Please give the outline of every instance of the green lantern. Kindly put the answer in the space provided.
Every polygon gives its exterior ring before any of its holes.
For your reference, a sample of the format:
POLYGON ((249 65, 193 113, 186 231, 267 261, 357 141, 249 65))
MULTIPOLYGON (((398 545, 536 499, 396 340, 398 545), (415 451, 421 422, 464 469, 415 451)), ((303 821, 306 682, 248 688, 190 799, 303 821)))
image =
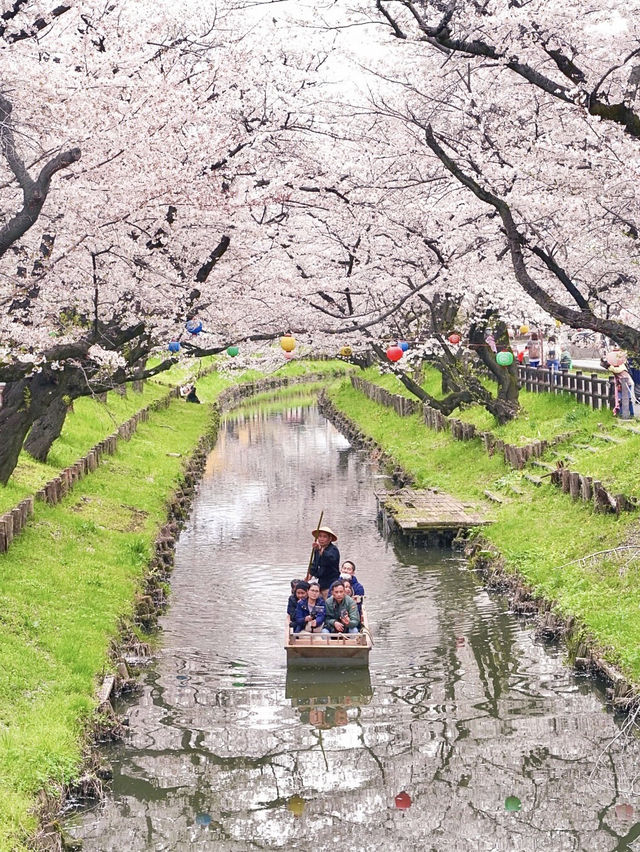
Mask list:
POLYGON ((515 796, 510 796, 505 799, 504 807, 507 811, 511 812, 515 812, 520 811, 521 807, 521 802, 519 798, 515 796))
POLYGON ((509 351, 499 351, 496 356, 496 360, 499 365, 507 367, 513 363, 514 359, 513 353, 509 351))
POLYGON ((232 345, 234 346, 229 346, 226 351, 229 356, 234 357, 238 355, 239 354, 239 350, 238 346, 232 345))

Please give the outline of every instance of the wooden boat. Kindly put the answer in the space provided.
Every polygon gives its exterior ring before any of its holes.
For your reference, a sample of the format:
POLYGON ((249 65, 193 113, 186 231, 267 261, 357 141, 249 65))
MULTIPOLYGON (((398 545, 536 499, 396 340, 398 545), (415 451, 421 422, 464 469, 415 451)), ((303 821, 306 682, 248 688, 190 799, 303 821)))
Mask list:
POLYGON ((286 616, 285 639, 285 648, 288 665, 337 666, 368 666, 370 651, 373 645, 364 607, 362 613, 362 631, 357 634, 334 634, 301 632, 292 633, 289 615, 286 616))

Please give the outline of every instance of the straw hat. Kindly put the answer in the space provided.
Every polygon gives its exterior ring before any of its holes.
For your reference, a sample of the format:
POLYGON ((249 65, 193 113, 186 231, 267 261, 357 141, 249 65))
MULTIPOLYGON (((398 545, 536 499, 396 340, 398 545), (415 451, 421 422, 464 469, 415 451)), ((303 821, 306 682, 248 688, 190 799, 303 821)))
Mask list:
POLYGON ((327 533, 331 538, 332 542, 337 541, 337 536, 329 527, 323 526, 312 531, 312 535, 315 537, 321 532, 327 533))

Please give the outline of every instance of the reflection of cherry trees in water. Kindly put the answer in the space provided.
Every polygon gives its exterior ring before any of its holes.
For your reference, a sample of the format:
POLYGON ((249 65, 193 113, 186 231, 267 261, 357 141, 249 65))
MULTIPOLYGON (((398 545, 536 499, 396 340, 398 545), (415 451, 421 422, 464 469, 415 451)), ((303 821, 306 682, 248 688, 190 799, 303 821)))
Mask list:
POLYGON ((310 836, 354 850, 595 850, 624 849, 638 833, 638 744, 613 723, 588 680, 575 678, 562 664, 559 654, 534 643, 531 633, 480 587, 477 577, 450 553, 419 551, 377 535, 371 470, 314 411, 298 412, 294 421, 276 412, 267 420, 248 415, 224 431, 177 554, 172 608, 164 619, 163 647, 136 703, 126 708, 131 722, 126 744, 109 750, 114 767, 113 797, 74 829, 88 850, 135 850, 199 848, 227 850, 307 848, 310 836), (330 506, 332 518, 338 518, 343 556, 353 556, 366 589, 375 642, 370 672, 340 671, 306 674, 285 670, 281 627, 288 582, 300 559, 308 558, 307 539, 298 537, 317 505, 330 506), (260 619, 246 629, 257 602, 245 593, 259 590, 260 619))

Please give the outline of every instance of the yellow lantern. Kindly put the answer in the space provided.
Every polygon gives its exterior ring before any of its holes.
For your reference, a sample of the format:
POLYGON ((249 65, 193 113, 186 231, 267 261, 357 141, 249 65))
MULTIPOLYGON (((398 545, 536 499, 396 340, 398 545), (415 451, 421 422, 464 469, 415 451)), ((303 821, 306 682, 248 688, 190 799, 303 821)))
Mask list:
POLYGON ((346 345, 339 350, 339 355, 345 358, 349 358, 352 354, 352 350, 350 346, 346 345))
POLYGON ((556 319, 555 322, 555 326, 558 328, 560 328, 562 324, 560 320, 556 319))
POLYGON ((301 797, 297 795, 292 795, 287 801, 287 808, 295 817, 299 817, 303 814, 305 807, 305 800, 301 797))
POLYGON ((523 336, 529 333, 529 326, 524 324, 520 326, 520 332, 523 336))
POLYGON ((282 349, 286 352, 292 352, 294 349, 296 344, 294 338, 291 336, 287 335, 280 338, 280 344, 282 349))

